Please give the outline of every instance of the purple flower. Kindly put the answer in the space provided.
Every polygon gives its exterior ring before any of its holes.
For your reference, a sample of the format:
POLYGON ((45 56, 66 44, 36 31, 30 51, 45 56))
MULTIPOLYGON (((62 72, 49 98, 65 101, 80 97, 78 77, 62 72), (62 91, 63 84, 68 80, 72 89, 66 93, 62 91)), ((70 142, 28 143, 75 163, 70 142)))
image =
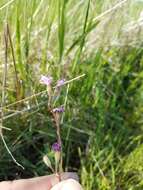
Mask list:
POLYGON ((47 76, 47 77, 43 75, 42 74, 40 81, 41 84, 44 84, 48 86, 52 83, 53 78, 51 76, 47 76))
POLYGON ((62 107, 54 108, 53 111, 54 113, 58 112, 59 113, 63 113, 65 111, 64 106, 60 106, 62 107))
POLYGON ((62 80, 58 80, 57 83, 56 87, 59 87, 64 85, 66 81, 65 79, 60 79, 62 80))
POLYGON ((61 145, 59 143, 55 142, 52 146, 52 150, 56 152, 60 152, 61 150, 61 145))

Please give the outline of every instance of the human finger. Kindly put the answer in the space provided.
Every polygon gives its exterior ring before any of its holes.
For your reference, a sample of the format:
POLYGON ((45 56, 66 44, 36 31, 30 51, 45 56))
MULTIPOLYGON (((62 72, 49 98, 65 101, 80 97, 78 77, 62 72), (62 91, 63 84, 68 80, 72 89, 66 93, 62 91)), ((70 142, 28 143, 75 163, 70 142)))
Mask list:
MULTIPOLYGON (((40 190, 50 190, 53 186, 59 182, 59 179, 57 175, 53 174, 54 175, 45 176, 41 177, 37 177, 29 179, 13 180, 15 181, 1 182, 0 185, 0 189, 7 190, 11 189, 12 190, 39 190, 40 187, 40 190)), ((75 173, 66 172, 61 174, 61 180, 65 180, 69 178, 72 178, 76 180, 78 179, 77 174, 75 173)))
POLYGON ((83 190, 82 186, 75 180, 73 179, 68 179, 63 181, 62 181, 54 186, 54 187, 51 188, 51 190, 68 190, 66 189, 71 190, 83 190))

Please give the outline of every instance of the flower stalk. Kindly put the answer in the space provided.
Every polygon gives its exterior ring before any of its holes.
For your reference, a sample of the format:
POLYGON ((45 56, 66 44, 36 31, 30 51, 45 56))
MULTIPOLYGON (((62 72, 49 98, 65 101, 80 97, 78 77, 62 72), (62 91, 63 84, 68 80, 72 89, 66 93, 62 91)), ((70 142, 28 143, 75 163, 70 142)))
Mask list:
POLYGON ((43 160, 46 165, 52 170, 52 172, 56 174, 56 175, 60 182, 61 180, 61 174, 63 171, 63 154, 62 145, 61 130, 61 126, 62 114, 65 110, 64 105, 65 107, 65 104, 59 107, 55 107, 56 103, 57 105, 57 100, 58 100, 61 94, 62 88, 65 84, 68 84, 73 81, 85 76, 85 74, 81 74, 83 75, 78 76, 75 78, 68 81, 64 80, 66 79, 61 79, 56 82, 56 86, 52 86, 53 80, 54 79, 50 76, 46 76, 42 75, 40 81, 40 83, 46 85, 47 89, 48 101, 48 111, 51 115, 52 119, 54 122, 54 126, 56 130, 57 139, 55 143, 52 146, 52 151, 54 152, 55 162, 55 168, 53 168, 51 163, 47 155, 43 157, 43 160))
MULTIPOLYGON (((52 116, 54 123, 56 131, 57 137, 57 142, 52 145, 52 150, 54 151, 55 161, 55 171, 54 171, 58 177, 60 182, 61 177, 61 173, 63 170, 63 166, 62 151, 62 147, 61 130, 60 122, 61 118, 61 115, 64 111, 64 107, 62 106, 54 108, 53 109, 54 101, 53 103, 54 99, 53 97, 57 94, 60 95, 61 89, 61 88, 64 84, 65 83, 65 79, 60 79, 62 80, 57 81, 57 84, 55 89, 53 93, 52 89, 52 85, 53 79, 51 76, 41 76, 40 83, 46 85, 47 89, 48 99, 48 109, 52 116)), ((52 166, 47 158, 48 157, 44 157, 44 161, 48 167, 53 170, 52 166)))

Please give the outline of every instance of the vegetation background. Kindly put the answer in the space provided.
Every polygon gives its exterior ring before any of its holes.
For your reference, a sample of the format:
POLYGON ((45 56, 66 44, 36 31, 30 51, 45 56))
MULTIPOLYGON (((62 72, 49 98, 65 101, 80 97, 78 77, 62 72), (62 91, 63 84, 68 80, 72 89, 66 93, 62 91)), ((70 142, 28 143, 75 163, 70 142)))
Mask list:
MULTIPOLYGON (((25 171, 15 164, 5 147, 3 141, 0 141, 0 180, 17 179, 49 174, 50 172, 43 163, 42 159, 43 155, 50 151, 51 144, 55 141, 55 133, 47 111, 47 96, 43 91, 44 87, 39 84, 39 79, 42 74, 46 75, 49 74, 53 76, 55 81, 60 78, 66 78, 66 80, 70 80, 78 76, 85 74, 85 76, 64 86, 60 100, 61 104, 65 103, 66 111, 63 116, 62 135, 64 146, 64 165, 66 170, 78 172, 83 186, 85 190, 143 190, 143 184, 143 83, 143 0, 8 0, 0 0, 0 58, 1 124, 4 138, 8 147, 15 158, 19 162, 25 167, 25 171)), ((50 152, 49 156, 52 160, 52 155, 50 152)))

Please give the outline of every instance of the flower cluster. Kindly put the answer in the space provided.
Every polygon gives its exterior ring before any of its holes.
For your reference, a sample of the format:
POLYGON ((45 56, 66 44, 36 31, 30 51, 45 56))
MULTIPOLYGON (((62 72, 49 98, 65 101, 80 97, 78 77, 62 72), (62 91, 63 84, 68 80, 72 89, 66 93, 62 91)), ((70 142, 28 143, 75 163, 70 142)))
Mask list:
MULTIPOLYGON (((53 83, 53 78, 50 76, 46 76, 42 75, 40 79, 40 83, 43 84, 47 85, 47 86, 51 85, 52 81, 53 83)), ((65 79, 61 79, 57 81, 56 87, 60 87, 64 85, 66 81, 65 79)))
POLYGON ((63 113, 65 111, 64 106, 60 106, 60 107, 55 108, 52 110, 54 114, 55 113, 63 113))
MULTIPOLYGON (((52 150, 54 151, 55 159, 55 170, 54 170, 56 173, 60 173, 62 170, 62 143, 60 131, 61 119, 61 112, 62 114, 65 110, 63 105, 58 107, 54 107, 55 104, 61 93, 62 86, 64 85, 66 81, 65 79, 61 79, 56 82, 56 86, 53 88, 52 84, 53 82, 53 78, 50 76, 46 76, 42 75, 40 81, 40 83, 46 85, 48 94, 48 110, 50 110, 52 117, 52 118, 54 121, 55 128, 56 130, 57 138, 57 142, 55 142, 52 146, 52 150)), ((52 165, 51 164, 49 159, 48 159, 46 155, 43 159, 46 165, 53 171, 52 165)))
POLYGON ((50 83, 52 83, 53 79, 51 76, 47 76, 47 77, 43 75, 42 74, 40 81, 41 84, 44 84, 48 86, 52 84, 50 83))
POLYGON ((55 152, 60 152, 61 150, 61 145, 57 142, 55 142, 52 146, 52 150, 55 152))
POLYGON ((57 83, 56 87, 60 87, 64 85, 66 81, 65 79, 60 79, 62 80, 58 80, 57 83))

